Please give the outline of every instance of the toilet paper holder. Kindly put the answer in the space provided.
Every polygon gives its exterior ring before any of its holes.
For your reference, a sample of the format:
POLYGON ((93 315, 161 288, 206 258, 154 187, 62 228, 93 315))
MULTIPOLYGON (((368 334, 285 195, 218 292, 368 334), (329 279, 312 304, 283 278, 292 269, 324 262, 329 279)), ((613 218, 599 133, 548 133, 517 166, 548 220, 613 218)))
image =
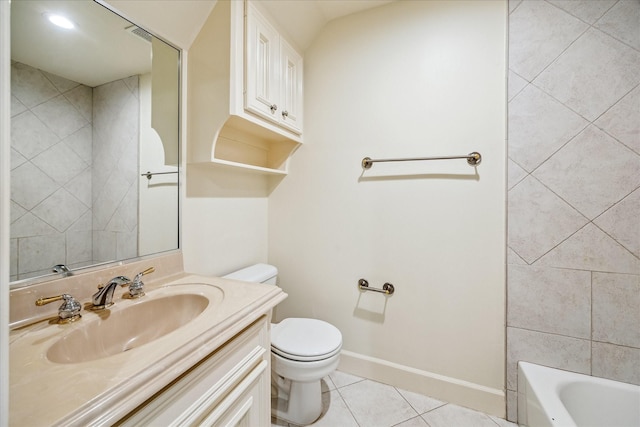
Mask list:
POLYGON ((363 291, 371 291, 385 294, 386 295, 390 295, 394 294, 395 290, 394 286, 389 283, 385 283, 382 288, 383 289, 370 287, 368 281, 365 279, 360 279, 358 282, 358 288, 363 291))

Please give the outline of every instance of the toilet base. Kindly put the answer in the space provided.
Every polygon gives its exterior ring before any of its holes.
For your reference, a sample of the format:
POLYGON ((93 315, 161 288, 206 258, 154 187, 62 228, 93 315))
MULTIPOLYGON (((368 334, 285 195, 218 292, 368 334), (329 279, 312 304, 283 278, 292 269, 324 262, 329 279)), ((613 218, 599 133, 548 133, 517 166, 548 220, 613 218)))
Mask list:
POLYGON ((310 424, 318 419, 322 412, 322 403, 321 380, 305 382, 288 380, 283 378, 272 371, 272 384, 278 393, 272 395, 272 416, 287 422, 302 426, 310 424))

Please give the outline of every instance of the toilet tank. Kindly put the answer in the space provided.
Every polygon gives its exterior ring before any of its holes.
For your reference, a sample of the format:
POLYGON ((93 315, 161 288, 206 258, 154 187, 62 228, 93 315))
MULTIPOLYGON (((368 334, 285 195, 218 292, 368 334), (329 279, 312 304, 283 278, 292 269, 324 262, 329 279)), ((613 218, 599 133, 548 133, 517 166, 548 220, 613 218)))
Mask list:
POLYGON ((266 264, 256 264, 233 272, 222 277, 225 278, 245 281, 250 282, 270 284, 276 285, 278 269, 275 266, 266 264))

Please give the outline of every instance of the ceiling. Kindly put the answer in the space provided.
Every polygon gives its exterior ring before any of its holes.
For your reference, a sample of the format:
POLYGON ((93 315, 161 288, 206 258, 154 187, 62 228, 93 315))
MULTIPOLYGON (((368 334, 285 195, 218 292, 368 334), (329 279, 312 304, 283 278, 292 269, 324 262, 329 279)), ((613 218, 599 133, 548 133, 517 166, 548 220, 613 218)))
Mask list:
MULTIPOLYGON (((43 70, 92 87, 121 78, 148 72, 151 67, 150 43, 126 30, 132 24, 92 1, 66 0, 11 0, 11 39, 12 59, 43 70), (76 29, 71 31, 53 27, 44 17, 46 12, 57 12, 67 14, 76 25, 76 29)), ((130 18, 143 28, 153 29, 159 37, 171 42, 180 48, 187 49, 194 40, 216 2, 212 0, 101 0, 123 15, 130 18)), ((304 51, 329 21, 350 14, 382 5, 394 0, 260 0, 261 4, 298 47, 304 51)))

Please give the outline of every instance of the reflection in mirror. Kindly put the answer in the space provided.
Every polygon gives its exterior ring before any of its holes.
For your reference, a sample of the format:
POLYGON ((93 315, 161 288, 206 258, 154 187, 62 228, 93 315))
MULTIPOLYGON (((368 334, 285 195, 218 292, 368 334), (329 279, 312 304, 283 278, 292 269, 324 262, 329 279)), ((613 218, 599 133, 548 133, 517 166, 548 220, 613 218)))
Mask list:
POLYGON ((14 282, 53 273, 54 266, 64 265, 72 269, 157 253, 178 248, 179 84, 179 51, 92 0, 12 0, 11 7, 11 278, 14 282), (53 14, 64 15, 73 25, 72 29, 56 27, 47 19, 53 14))

